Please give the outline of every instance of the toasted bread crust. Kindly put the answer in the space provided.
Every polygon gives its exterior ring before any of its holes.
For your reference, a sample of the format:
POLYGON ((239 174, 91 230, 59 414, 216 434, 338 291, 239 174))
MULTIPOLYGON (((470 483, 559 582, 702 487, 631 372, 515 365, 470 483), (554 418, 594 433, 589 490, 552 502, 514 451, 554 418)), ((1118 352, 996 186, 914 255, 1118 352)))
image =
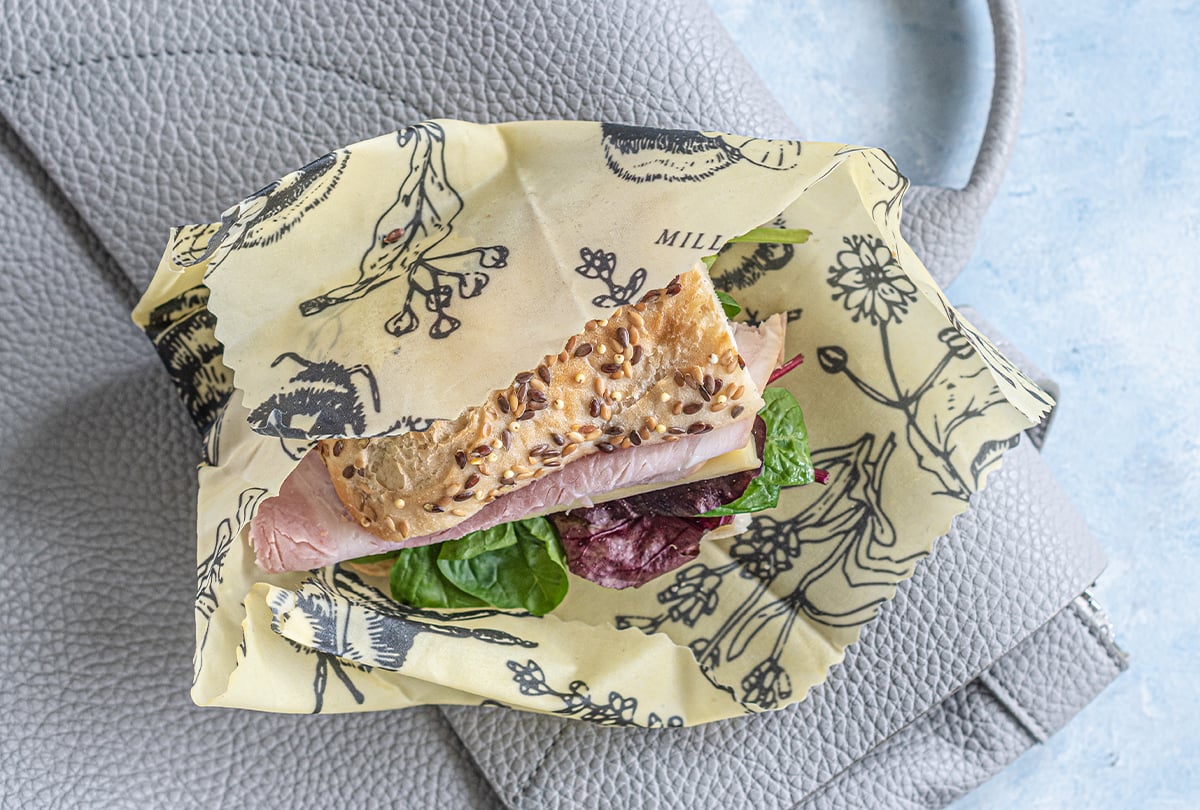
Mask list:
POLYGON ((469 408, 454 420, 438 420, 426 431, 373 439, 328 439, 317 444, 340 499, 357 522, 384 540, 399 543, 453 527, 493 500, 589 454, 620 452, 644 443, 677 441, 679 435, 703 432, 738 419, 752 418, 763 402, 737 351, 730 328, 704 269, 700 266, 676 278, 667 287, 647 293, 639 303, 616 308, 568 339, 559 355, 546 355, 536 367, 518 374, 507 388, 490 392, 485 403, 469 408))

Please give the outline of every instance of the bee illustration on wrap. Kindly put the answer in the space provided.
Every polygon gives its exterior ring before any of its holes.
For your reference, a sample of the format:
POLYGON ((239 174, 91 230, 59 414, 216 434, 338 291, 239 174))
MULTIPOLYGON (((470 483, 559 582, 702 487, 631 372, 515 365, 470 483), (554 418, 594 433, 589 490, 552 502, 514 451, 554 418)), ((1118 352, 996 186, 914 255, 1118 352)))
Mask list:
POLYGON ((150 314, 145 330, 168 371, 198 430, 203 434, 216 422, 233 389, 232 374, 224 364, 222 347, 214 335, 215 319, 207 307, 209 292, 203 285, 197 285, 155 308, 150 314))
POLYGON ((365 411, 356 377, 365 379, 375 413, 380 412, 381 402, 376 378, 368 365, 363 364, 347 367, 335 361, 310 361, 293 352, 284 352, 273 361, 272 368, 287 360, 300 368, 277 393, 273 394, 251 412, 249 421, 257 432, 279 437, 286 453, 295 460, 304 455, 293 453, 284 440, 303 440, 363 432, 366 426, 365 411))
POLYGON ((232 250, 270 245, 282 238, 311 211, 328 199, 343 174, 348 158, 346 151, 329 153, 259 190, 225 212, 218 230, 208 243, 207 249, 193 261, 208 261, 208 272, 215 268, 232 250))
POLYGON ((408 607, 392 600, 351 570, 337 565, 315 571, 294 590, 277 590, 268 601, 272 616, 272 628, 283 637, 297 653, 316 656, 313 686, 315 714, 323 712, 330 674, 338 680, 355 703, 362 705, 366 696, 356 683, 357 673, 367 673, 378 667, 395 672, 402 672, 418 636, 429 634, 501 646, 534 649, 537 643, 495 628, 477 625, 478 621, 504 615, 502 611, 490 608, 446 612, 408 607), (346 633, 346 627, 363 626, 366 632, 362 634, 346 633), (303 644, 297 643, 292 636, 297 633, 308 640, 303 644), (286 625, 293 633, 284 632, 286 625))
POLYGON ((800 163, 801 144, 795 141, 752 138, 721 133, 689 130, 668 130, 617 124, 601 124, 603 149, 608 167, 615 175, 630 182, 641 183, 654 181, 689 182, 701 181, 741 161, 771 170, 790 170, 800 163))
MULTIPOLYGON (((795 256, 796 248, 793 244, 761 242, 753 245, 727 243, 722 247, 719 255, 726 261, 719 261, 712 269, 711 276, 715 287, 728 292, 734 292, 752 287, 766 276, 787 266, 795 256)), ((787 224, 783 217, 776 217, 768 227, 787 228, 787 224)))

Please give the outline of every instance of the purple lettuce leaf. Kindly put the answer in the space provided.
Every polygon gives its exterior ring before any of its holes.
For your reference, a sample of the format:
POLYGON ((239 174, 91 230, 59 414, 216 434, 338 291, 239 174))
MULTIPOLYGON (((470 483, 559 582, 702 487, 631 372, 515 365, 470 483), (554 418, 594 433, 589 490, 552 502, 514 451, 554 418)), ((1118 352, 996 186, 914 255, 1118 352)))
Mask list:
MULTIPOLYGON (((701 517, 697 515, 738 499, 763 468, 755 469, 642 494, 549 516, 558 533, 566 553, 568 569, 575 574, 605 587, 618 589, 640 586, 691 561, 698 555, 700 541, 705 532, 730 522, 732 517, 701 517)), ((761 460, 765 439, 765 424, 757 417, 753 432, 761 460)))

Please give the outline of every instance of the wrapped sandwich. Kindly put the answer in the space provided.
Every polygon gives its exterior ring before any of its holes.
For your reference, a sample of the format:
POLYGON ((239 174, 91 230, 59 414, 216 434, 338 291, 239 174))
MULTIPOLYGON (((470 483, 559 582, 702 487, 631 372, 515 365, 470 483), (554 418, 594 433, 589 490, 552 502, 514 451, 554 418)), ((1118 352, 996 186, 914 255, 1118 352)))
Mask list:
POLYGON ((798 408, 787 392, 777 391, 795 414, 790 422, 771 411, 772 449, 785 448, 786 463, 764 472, 767 425, 759 414, 764 407, 763 388, 783 357, 785 320, 776 315, 757 326, 730 323, 702 264, 632 303, 616 308, 566 339, 559 354, 547 355, 453 419, 434 421, 427 429, 378 438, 321 439, 284 482, 279 495, 262 503, 249 531, 259 565, 267 572, 298 571, 364 557, 368 572, 390 569, 393 597, 417 606, 462 607, 484 604, 546 612, 567 590, 560 543, 571 571, 605 587, 638 586, 695 558, 704 536, 727 536, 747 523, 732 517, 774 506, 780 486, 809 483, 813 474, 798 408), (759 477, 754 492, 774 487, 774 493, 737 503, 759 477))
POLYGON ((244 198, 214 221, 175 228, 134 319, 153 341, 203 437, 197 494, 194 700, 199 704, 288 712, 351 712, 436 703, 501 705, 614 725, 689 725, 792 704, 823 678, 1027 427, 1049 408, 1049 399, 953 309, 900 234, 904 180, 885 153, 853 146, 583 122, 517 122, 489 125, 429 120, 333 151, 244 198), (815 360, 781 377, 803 355, 815 360))

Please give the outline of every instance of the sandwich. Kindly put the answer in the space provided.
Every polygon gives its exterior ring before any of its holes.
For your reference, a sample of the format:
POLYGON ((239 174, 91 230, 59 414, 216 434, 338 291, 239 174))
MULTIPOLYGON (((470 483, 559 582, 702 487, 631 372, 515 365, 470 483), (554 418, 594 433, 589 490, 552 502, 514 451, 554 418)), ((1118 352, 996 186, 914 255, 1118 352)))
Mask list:
POLYGON ((756 325, 732 322, 702 263, 640 299, 613 309, 566 338, 559 353, 519 362, 510 384, 452 418, 433 420, 426 429, 373 438, 331 438, 318 440, 274 496, 260 505, 249 533, 259 566, 270 572, 295 571, 348 562, 363 572, 389 576, 393 597, 416 607, 462 607, 486 604, 544 614, 566 595, 568 571, 606 587, 636 587, 695 558, 701 543, 745 528, 748 514, 775 505, 781 488, 815 480, 799 407, 785 390, 766 388, 783 359, 786 320, 779 314, 756 325))

